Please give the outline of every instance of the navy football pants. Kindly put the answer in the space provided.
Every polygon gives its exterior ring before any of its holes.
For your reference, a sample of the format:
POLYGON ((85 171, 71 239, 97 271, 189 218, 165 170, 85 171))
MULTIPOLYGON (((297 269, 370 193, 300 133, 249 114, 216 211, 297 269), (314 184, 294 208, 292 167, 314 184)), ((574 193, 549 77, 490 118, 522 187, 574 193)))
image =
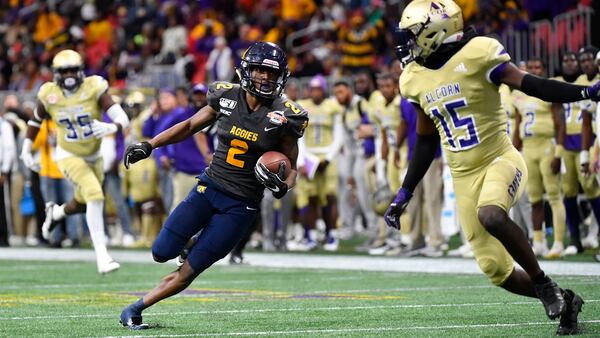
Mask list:
POLYGON ((187 259, 194 271, 201 272, 228 254, 246 233, 252 225, 259 211, 257 206, 231 196, 222 192, 220 187, 210 180, 206 175, 201 175, 198 183, 184 200, 170 214, 153 245, 152 250, 153 255, 157 261, 165 261, 177 257, 191 237, 202 230, 197 242, 190 251, 187 259))

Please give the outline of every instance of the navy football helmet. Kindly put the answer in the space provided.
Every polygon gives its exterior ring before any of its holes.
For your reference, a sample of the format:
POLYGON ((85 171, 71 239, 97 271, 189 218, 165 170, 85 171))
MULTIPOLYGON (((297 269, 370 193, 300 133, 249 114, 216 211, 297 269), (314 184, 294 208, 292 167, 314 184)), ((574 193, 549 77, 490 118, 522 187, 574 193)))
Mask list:
POLYGON ((285 87, 285 85, 290 74, 286 54, 279 46, 270 42, 254 42, 243 54, 240 66, 236 71, 240 79, 240 84, 243 89, 257 96, 269 99, 273 99, 281 95, 285 87), (276 80, 264 80, 252 79, 251 70, 255 67, 266 68, 277 71, 278 75, 276 80))

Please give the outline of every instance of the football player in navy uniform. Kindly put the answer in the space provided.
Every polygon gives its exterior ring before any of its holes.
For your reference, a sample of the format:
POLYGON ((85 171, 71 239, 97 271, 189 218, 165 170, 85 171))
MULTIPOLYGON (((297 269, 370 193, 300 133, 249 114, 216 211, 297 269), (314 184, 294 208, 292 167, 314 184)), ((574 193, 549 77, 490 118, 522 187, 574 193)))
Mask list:
POLYGON ((144 329, 149 327, 142 322, 142 311, 150 306, 183 290, 201 273, 214 263, 227 255, 243 236, 259 214, 259 207, 265 187, 277 198, 282 198, 294 184, 296 179, 297 139, 301 137, 308 123, 307 113, 301 106, 281 96, 289 75, 287 58, 283 50, 275 44, 264 42, 256 42, 247 49, 236 72, 241 80, 240 85, 224 82, 215 82, 209 86, 207 105, 190 118, 166 130, 147 142, 142 142, 129 146, 124 157, 125 167, 151 155, 152 149, 178 142, 218 121, 218 145, 211 164, 198 179, 198 183, 169 216, 152 247, 153 259, 158 262, 164 262, 176 258, 193 235, 203 230, 180 268, 168 275, 151 291, 134 303, 124 309, 120 317, 121 323, 131 329, 144 329), (262 164, 257 162, 260 156, 267 151, 278 151, 289 157, 292 167, 288 176, 283 177, 286 168, 282 164, 278 173, 272 173, 262 164))

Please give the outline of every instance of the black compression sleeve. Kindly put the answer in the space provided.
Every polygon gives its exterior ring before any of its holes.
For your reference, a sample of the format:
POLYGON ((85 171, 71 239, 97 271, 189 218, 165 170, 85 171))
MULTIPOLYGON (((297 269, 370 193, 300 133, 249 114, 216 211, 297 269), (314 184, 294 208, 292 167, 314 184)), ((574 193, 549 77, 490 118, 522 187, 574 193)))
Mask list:
POLYGON ((522 81, 520 90, 525 94, 536 97, 548 102, 564 103, 580 101, 588 98, 587 86, 574 85, 564 82, 542 78, 530 74, 526 74, 522 81))
POLYGON ((413 155, 410 161, 405 178, 403 182, 402 187, 408 190, 412 193, 427 171, 433 160, 440 143, 439 135, 437 133, 430 135, 421 135, 417 134, 416 142, 413 151, 413 155))

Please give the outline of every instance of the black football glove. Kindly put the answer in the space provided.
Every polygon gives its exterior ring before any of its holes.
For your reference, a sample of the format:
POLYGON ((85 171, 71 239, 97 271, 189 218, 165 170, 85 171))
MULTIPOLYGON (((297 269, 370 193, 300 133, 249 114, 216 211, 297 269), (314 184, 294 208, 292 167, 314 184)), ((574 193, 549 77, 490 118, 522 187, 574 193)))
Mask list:
POLYGON ((266 168, 262 163, 257 162, 254 169, 255 175, 258 181, 262 184, 268 189, 272 191, 273 196, 277 199, 281 199, 288 191, 288 187, 287 183, 282 180, 285 174, 285 163, 281 161, 279 168, 278 173, 273 173, 266 168))
POLYGON ((149 142, 144 141, 139 143, 133 144, 128 146, 125 152, 124 157, 124 165, 128 170, 130 165, 135 163, 150 156, 152 151, 152 147, 149 142))
POLYGON ((388 226, 400 230, 401 226, 400 221, 400 217, 406 208, 409 202, 412 197, 412 193, 408 190, 402 187, 398 192, 395 198, 386 211, 384 215, 384 219, 388 226))

